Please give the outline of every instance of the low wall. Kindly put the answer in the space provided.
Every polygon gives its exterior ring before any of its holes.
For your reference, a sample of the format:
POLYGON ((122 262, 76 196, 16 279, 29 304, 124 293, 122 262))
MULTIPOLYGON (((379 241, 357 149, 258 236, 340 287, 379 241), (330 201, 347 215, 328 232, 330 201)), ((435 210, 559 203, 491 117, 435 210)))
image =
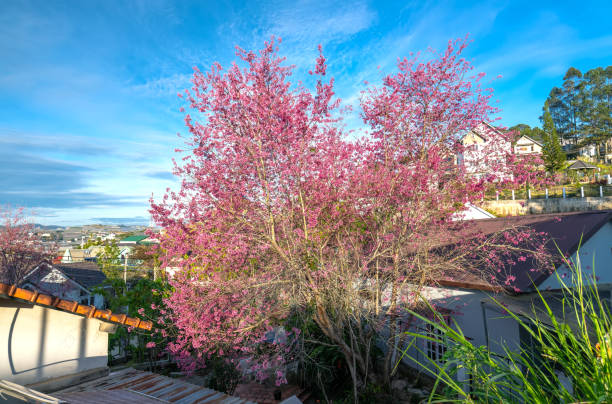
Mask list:
POLYGON ((509 200, 487 201, 481 203, 480 206, 498 216, 511 216, 531 214, 550 213, 556 213, 578 211, 584 211, 612 209, 612 197, 606 197, 564 198, 535 199, 527 200, 509 200))
MULTIPOLYGON (((48 380, 106 368, 108 348, 108 334, 100 330, 101 320, 91 319, 66 312, 28 303, 0 297, 0 378, 19 384, 26 385, 44 382, 48 380)), ((59 385, 56 381, 50 388, 59 385)), ((47 389, 40 388, 44 393, 47 389)))

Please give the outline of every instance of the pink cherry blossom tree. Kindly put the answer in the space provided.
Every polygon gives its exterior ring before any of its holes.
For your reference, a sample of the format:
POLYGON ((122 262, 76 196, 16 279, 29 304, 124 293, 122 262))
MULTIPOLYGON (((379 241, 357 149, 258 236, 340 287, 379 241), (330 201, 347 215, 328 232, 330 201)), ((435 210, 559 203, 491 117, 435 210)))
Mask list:
MULTIPOLYGON (((334 98, 333 79, 325 81, 327 62, 321 52, 311 73, 317 79, 313 90, 289 82, 292 70, 277 53, 278 40, 271 39, 259 53, 237 49, 240 64, 235 63, 226 71, 217 63, 206 73, 195 70, 192 88, 184 95, 192 111, 185 119, 190 135, 185 156, 174 172, 182 178, 181 190, 167 193, 161 202, 152 202, 152 215, 165 228, 160 239, 166 265, 182 267, 171 281, 175 291, 166 301, 169 311, 161 322, 171 322, 176 333, 169 349, 186 370, 203 366, 211 355, 225 356, 231 361, 247 363, 260 379, 273 374, 277 383, 285 382, 281 364, 294 358, 299 327, 288 332, 285 338, 271 337, 276 326, 284 325, 288 316, 310 316, 326 338, 320 342, 338 347, 353 380, 355 401, 359 389, 369 381, 390 380, 397 358, 400 308, 414 303, 421 287, 481 263, 483 273, 497 261, 490 256, 499 244, 491 242, 491 250, 478 249, 459 236, 466 226, 452 221, 452 216, 480 194, 487 181, 495 179, 470 176, 454 157, 462 151, 461 136, 496 111, 488 105, 492 91, 481 88, 482 75, 473 75, 471 65, 461 57, 466 41, 451 41, 443 54, 431 53, 429 62, 420 63, 417 58, 399 60, 397 73, 385 77, 381 86, 367 88, 362 97, 363 118, 371 133, 358 141, 347 141, 340 127, 339 100, 334 98), (381 337, 388 343, 383 375, 378 375, 372 364, 372 348, 381 337)), ((477 245, 488 245, 486 236, 477 245)))
POLYGON ((52 251, 50 247, 45 246, 39 238, 33 232, 34 226, 26 220, 23 208, 15 209, 7 208, 0 210, 2 218, 2 224, 0 228, 0 282, 7 284, 13 284, 17 285, 27 274, 39 265, 45 260, 51 258, 52 251))

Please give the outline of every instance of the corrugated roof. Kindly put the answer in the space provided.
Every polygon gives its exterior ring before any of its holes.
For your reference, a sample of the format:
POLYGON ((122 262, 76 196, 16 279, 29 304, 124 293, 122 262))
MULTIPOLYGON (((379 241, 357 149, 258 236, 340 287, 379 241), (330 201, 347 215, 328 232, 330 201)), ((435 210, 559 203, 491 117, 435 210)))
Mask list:
POLYGON ((0 283, 0 294, 30 302, 37 305, 48 306, 52 308, 65 311, 90 318, 94 318, 113 323, 140 328, 146 330, 151 330, 152 326, 152 322, 130 317, 124 314, 119 314, 113 313, 109 310, 104 310, 98 309, 94 306, 88 306, 79 304, 75 301, 67 300, 33 291, 19 288, 17 286, 0 283))
POLYGON ((571 170, 590 169, 598 169, 598 167, 592 164, 579 160, 578 160, 575 162, 566 169, 571 170))
POLYGON ((219 404, 255 404, 247 400, 227 395, 205 387, 196 385, 180 380, 149 372, 129 368, 111 373, 107 376, 93 381, 87 382, 52 393, 53 396, 71 403, 80 403, 87 404, 102 403, 106 404, 115 403, 165 403, 192 404, 196 403, 219 404))

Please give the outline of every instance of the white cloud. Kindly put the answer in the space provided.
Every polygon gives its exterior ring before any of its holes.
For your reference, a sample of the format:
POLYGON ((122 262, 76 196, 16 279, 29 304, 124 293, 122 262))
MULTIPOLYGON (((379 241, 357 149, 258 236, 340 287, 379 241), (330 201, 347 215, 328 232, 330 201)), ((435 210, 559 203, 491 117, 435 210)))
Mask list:
POLYGON ((192 74, 173 74, 173 75, 150 80, 145 83, 131 86, 131 89, 138 94, 149 97, 159 97, 172 95, 173 96, 184 91, 192 86, 191 82, 192 74))

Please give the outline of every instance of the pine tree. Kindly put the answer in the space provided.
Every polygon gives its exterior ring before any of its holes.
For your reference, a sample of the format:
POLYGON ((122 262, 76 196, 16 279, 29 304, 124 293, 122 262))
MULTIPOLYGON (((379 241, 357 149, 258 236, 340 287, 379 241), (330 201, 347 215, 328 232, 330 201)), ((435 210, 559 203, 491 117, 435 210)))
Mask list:
POLYGON ((565 161, 566 157, 561 147, 553 119, 549 110, 548 101, 544 105, 544 113, 542 118, 543 122, 543 129, 542 133, 543 145, 542 150, 544 163, 547 170, 552 173, 561 170, 565 161))

